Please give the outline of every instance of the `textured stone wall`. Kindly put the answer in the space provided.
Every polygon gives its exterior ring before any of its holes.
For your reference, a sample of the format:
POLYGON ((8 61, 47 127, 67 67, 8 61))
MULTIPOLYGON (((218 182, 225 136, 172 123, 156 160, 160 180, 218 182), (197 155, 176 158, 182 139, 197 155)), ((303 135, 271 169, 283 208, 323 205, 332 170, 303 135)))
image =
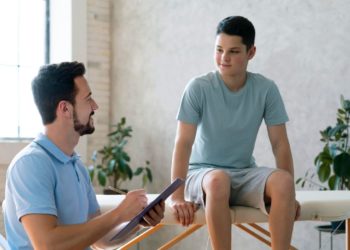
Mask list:
POLYGON ((94 115, 94 120, 96 129, 94 133, 88 136, 87 147, 87 163, 89 163, 90 157, 94 150, 101 148, 106 141, 106 136, 109 131, 110 119, 110 86, 111 82, 110 78, 111 58, 111 39, 110 28, 111 4, 109 0, 88 0, 87 5, 87 75, 90 86, 91 86, 94 98, 98 104, 99 108, 94 115))

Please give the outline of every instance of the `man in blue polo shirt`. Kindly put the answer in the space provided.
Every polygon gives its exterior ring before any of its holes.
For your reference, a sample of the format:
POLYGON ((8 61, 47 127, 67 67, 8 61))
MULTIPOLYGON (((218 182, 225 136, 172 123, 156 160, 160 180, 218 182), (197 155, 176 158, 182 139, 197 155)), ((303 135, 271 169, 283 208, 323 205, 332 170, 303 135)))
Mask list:
MULTIPOLYGON (((81 135, 94 133, 94 126, 92 116, 98 107, 92 96, 91 90, 84 76, 85 68, 83 64, 75 62, 66 63, 47 65, 41 68, 38 75, 32 82, 32 89, 35 102, 39 110, 46 131, 41 134, 15 157, 8 168, 6 184, 4 208, 5 229, 11 249, 49 249, 53 248, 66 249, 87 249, 94 244, 98 247, 114 244, 103 237, 123 223, 131 219, 147 205, 147 198, 144 190, 137 190, 129 192, 119 206, 104 214, 100 214, 98 203, 86 169, 74 150, 81 135)), ((164 212, 164 203, 160 203, 144 219, 152 226, 160 222, 164 212)))

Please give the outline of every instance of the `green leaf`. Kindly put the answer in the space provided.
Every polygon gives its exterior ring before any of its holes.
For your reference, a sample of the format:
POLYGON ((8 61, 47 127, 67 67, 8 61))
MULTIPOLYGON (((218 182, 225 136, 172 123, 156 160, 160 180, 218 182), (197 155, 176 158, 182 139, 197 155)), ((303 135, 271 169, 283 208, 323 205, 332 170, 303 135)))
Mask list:
POLYGON ((127 165, 125 161, 123 159, 119 159, 118 164, 119 162, 118 166, 119 164, 119 168, 117 169, 121 170, 119 171, 125 174, 127 172, 126 168, 127 168, 126 164, 127 165))
POLYGON ((134 173, 134 175, 136 175, 137 176, 143 172, 143 168, 142 167, 138 167, 134 173))
POLYGON ((319 161, 320 155, 320 154, 316 156, 314 160, 314 165, 317 166, 319 161))
POLYGON ((124 125, 126 122, 126 118, 124 117, 122 117, 120 123, 122 125, 124 125))
POLYGON ((90 175, 90 180, 93 181, 94 177, 95 170, 93 166, 91 165, 92 166, 88 167, 89 177, 90 175))
POLYGON ((334 189, 336 190, 340 189, 342 182, 342 178, 338 176, 335 175, 335 180, 334 189))
POLYGON ((321 142, 322 140, 327 141, 329 138, 328 131, 332 128, 330 127, 329 127, 323 131, 320 131, 321 137, 321 142))
POLYGON ((319 154, 315 159, 315 165, 317 166, 323 163, 327 164, 331 164, 333 162, 333 158, 332 158, 330 150, 328 146, 328 144, 327 143, 323 149, 323 151, 319 153, 319 154))
POLYGON ((101 186, 105 186, 106 184, 107 177, 106 176, 105 172, 101 171, 98 171, 98 179, 99 183, 101 186))
POLYGON ((97 150, 94 150, 92 156, 91 155, 91 160, 94 162, 96 162, 98 153, 97 150))
POLYGON ((120 153, 122 154, 122 159, 123 157, 125 161, 129 162, 130 160, 130 159, 129 155, 125 152, 120 153))
POLYGON ((127 176, 128 174, 129 179, 132 179, 133 175, 133 173, 131 169, 128 164, 124 165, 126 166, 125 170, 126 169, 127 176))
POLYGON ((127 143, 128 141, 124 139, 124 140, 121 141, 118 145, 119 148, 123 148, 127 143))
POLYGON ((344 100, 344 109, 348 112, 350 112, 350 100, 344 100))
POLYGON ((338 109, 338 113, 341 114, 346 114, 346 111, 343 109, 338 109))
POLYGON ((340 98, 340 103, 343 108, 344 106, 344 100, 345 100, 343 95, 341 93, 340 98))
POLYGON ((347 125, 345 124, 340 124, 338 125, 337 125, 329 131, 329 135, 331 136, 335 136, 337 133, 341 133, 342 132, 346 129, 347 129, 347 125))
POLYGON ((334 175, 330 177, 328 181, 328 185, 330 189, 330 190, 334 190, 335 188, 335 186, 336 176, 334 175))
POLYGON ((147 177, 145 174, 142 179, 142 184, 143 182, 142 186, 144 187, 147 183, 147 177))
POLYGON ((302 181, 302 178, 298 178, 296 181, 296 184, 299 184, 300 181, 302 181))
POLYGON ((109 161, 108 166, 108 171, 111 175, 115 170, 116 164, 116 161, 117 160, 113 159, 109 161))
POLYGON ((349 178, 350 176, 350 154, 343 152, 335 157, 334 160, 334 171, 337 176, 342 177, 349 178))
POLYGON ((319 179, 322 183, 323 182, 327 181, 330 175, 331 171, 330 165, 326 163, 322 163, 318 168, 317 172, 318 174, 319 179))
POLYGON ((147 177, 151 183, 153 180, 153 178, 151 170, 147 167, 146 169, 147 173, 147 177))

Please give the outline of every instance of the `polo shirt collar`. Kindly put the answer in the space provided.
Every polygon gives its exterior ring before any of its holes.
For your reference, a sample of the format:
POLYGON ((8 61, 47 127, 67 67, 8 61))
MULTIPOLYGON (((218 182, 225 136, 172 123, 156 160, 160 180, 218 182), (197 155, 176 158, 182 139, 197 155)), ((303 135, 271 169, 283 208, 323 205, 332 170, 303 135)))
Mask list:
POLYGON ((63 163, 64 164, 66 164, 71 161, 74 163, 76 161, 81 157, 75 152, 74 152, 72 156, 68 156, 59 148, 45 135, 41 133, 40 133, 37 138, 34 139, 34 142, 38 144, 47 151, 54 157, 59 161, 63 163))

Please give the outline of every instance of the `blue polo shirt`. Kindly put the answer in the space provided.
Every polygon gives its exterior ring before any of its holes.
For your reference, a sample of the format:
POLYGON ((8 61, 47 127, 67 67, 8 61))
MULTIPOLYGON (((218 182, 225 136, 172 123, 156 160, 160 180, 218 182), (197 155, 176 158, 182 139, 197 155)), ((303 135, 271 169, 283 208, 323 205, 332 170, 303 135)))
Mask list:
POLYGON ((46 214, 56 216, 59 225, 78 224, 88 221, 90 215, 95 214, 99 209, 95 193, 91 184, 88 172, 75 152, 72 156, 68 156, 61 151, 57 146, 44 135, 40 134, 37 138, 15 156, 7 171, 5 192, 4 211, 4 219, 7 238, 11 249, 33 249, 29 239, 21 223, 21 217, 28 214, 46 214))

